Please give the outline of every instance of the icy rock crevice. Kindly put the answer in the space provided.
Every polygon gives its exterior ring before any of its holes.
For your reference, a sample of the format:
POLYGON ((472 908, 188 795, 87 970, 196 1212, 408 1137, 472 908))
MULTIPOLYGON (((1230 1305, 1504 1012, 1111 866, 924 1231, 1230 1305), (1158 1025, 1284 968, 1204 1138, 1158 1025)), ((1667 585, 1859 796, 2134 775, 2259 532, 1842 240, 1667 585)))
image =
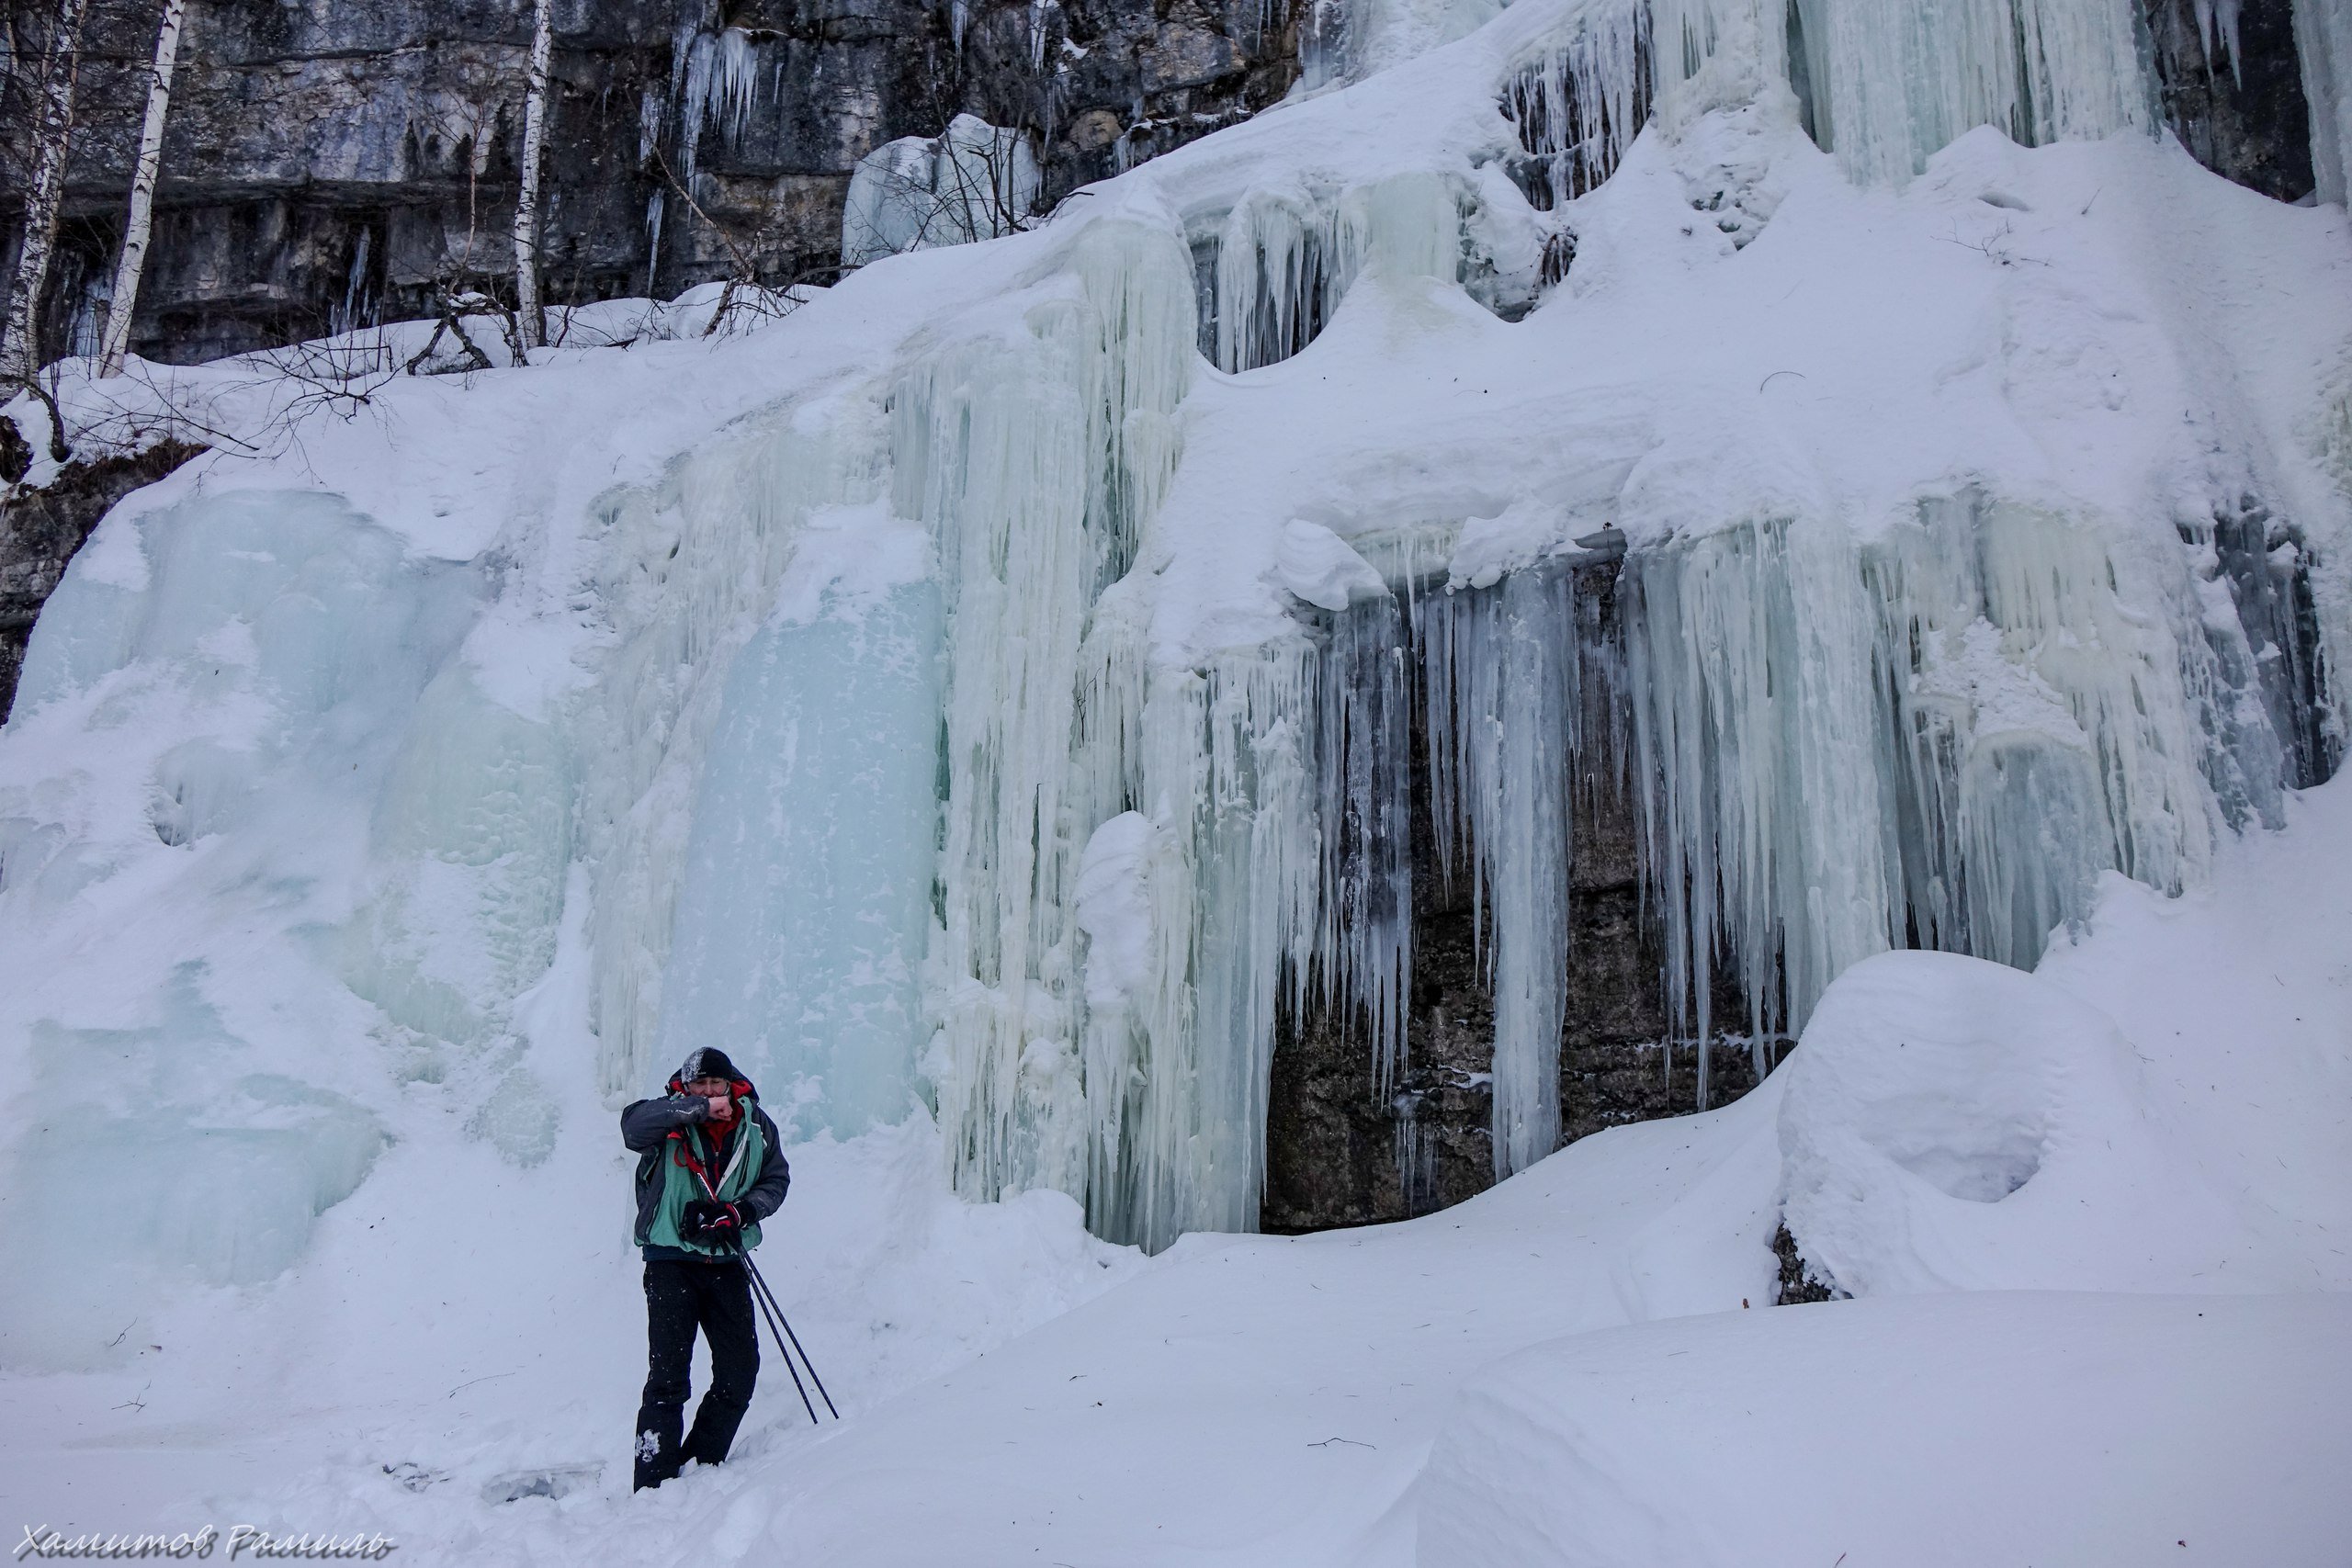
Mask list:
POLYGON ((1321 332, 1361 272, 1376 265, 1398 276, 1458 277, 1463 266, 1464 232, 1459 205, 1448 181, 1434 174, 1408 173, 1333 194, 1300 187, 1253 188, 1231 208, 1216 230, 1208 268, 1212 326, 1202 341, 1203 352, 1226 372, 1240 372, 1280 362, 1298 353, 1321 332))

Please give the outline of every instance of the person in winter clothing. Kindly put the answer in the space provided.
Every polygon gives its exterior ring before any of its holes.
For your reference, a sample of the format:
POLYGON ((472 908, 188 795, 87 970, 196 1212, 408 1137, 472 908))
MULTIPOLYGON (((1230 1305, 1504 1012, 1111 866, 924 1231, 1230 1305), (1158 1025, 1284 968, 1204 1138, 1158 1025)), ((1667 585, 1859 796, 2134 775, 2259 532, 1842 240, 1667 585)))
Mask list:
POLYGON ((790 1174, 775 1123, 758 1105, 755 1089, 721 1050, 695 1050, 666 1084, 667 1095, 631 1103, 620 1113, 623 1143, 640 1156, 636 1177, 636 1240, 643 1252, 650 1366, 636 1426, 634 1489, 656 1486, 678 1474, 687 1460, 721 1463, 752 1399, 759 1365, 753 1303, 741 1254, 760 1242, 760 1224, 781 1206, 790 1174), (713 1377, 682 1444, 681 1438, 696 1328, 709 1342, 713 1377))

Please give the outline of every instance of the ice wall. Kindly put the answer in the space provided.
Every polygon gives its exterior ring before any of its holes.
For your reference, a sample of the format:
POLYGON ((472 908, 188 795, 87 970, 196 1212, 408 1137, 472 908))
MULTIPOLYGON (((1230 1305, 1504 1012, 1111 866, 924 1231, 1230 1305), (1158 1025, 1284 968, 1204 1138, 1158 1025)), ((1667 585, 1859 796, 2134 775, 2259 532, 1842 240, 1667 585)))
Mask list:
MULTIPOLYGON (((1981 133, 1906 191, 1859 193, 1791 129, 1785 11, 1714 0, 1639 6, 1524 2, 1484 36, 1387 73, 1409 96, 1312 99, 1169 156, 1000 244, 876 266, 731 344, 655 344, 595 367, 605 423, 479 457, 481 472, 579 444, 543 512, 489 484, 375 491, 425 533, 404 536, 314 492, 231 491, 107 525, 41 624, 0 780, 6 934, 113 1002, 11 993, 28 1063, 107 1051, 157 1079, 158 1129, 261 1171, 265 1270, 365 1168, 390 1106, 446 1096, 509 1162, 543 1159, 561 1130, 516 1007, 562 951, 589 998, 596 1091, 641 1094, 695 1043, 739 1051, 797 1134, 854 1130, 933 1101, 954 1188, 978 1200, 1040 1186, 1081 1195, 1098 1232, 1146 1243, 1256 1224, 1270 1060, 1286 1027, 1337 1019, 1385 1086, 1404 1065, 1411 964, 1413 721, 1427 725, 1434 863, 1476 888, 1481 956, 1496 988, 1495 1169, 1522 1169, 1554 1144, 1578 793, 1631 790, 1679 1040, 1796 1028, 1841 968, 1913 942, 2029 964, 2104 872, 2191 886, 2223 827, 2276 819, 2282 788, 2325 774, 2342 743, 2323 646, 2335 494, 2241 431, 2312 399, 2235 374, 2227 343, 2193 376, 2138 363, 2203 332, 2111 256, 2109 209, 2191 188, 2154 144, 2020 153, 1981 133), (1787 252, 1700 220, 1729 146, 1788 191, 1787 252), (1513 317, 1471 289, 1572 226, 1586 247, 1540 307, 1513 317), (481 524, 454 563, 424 545, 445 506, 481 524), (1804 290, 1847 263, 1865 282, 1826 312, 1804 290), (107 921, 186 908, 187 925, 115 942, 107 921), (1632 538, 1605 632, 1589 583, 1632 538), (2018 224, 2008 260, 1952 239, 2018 224), (1571 549, 1568 513, 1624 526, 1571 549), (2067 361, 2014 351, 2055 322, 2067 361), (1713 1015, 1723 976, 1746 991, 1736 1021, 1713 1015), (76 970, 84 940, 133 967, 76 970), (1946 306, 1965 330, 1903 335, 1946 306), (163 1082, 180 1052, 205 1092, 163 1082)), ((2041 51, 1986 73, 1894 79, 1905 107, 1868 136, 1840 131, 1833 70, 1893 42, 1825 7, 1812 88, 1841 161, 1882 179, 1980 109, 2038 139, 2100 124, 2100 6, 2004 11, 2041 51)), ((471 414, 565 397, 565 367, 537 365, 466 388, 420 378, 384 394, 468 454, 471 414)), ((2339 219, 2213 206, 2166 243, 2218 268, 2211 231, 2242 227, 2313 277, 2339 219)), ((356 490, 412 458, 380 444, 320 462, 356 490)), ((192 1261, 210 1234, 172 1222, 153 1254, 192 1261)), ((2211 285, 2215 311, 2262 290, 2211 285)))
POLYGON ((657 1063, 680 1060, 695 1046, 719 1045, 762 1086, 765 1104, 789 1138, 830 1131, 845 1137, 903 1119, 913 1100, 915 1055, 922 1034, 917 978, 929 923, 935 844, 940 615, 935 584, 921 578, 868 594, 829 591, 815 615, 773 620, 735 658, 702 763, 663 991, 657 1063))
MULTIPOLYGON (((585 734, 608 739, 593 748, 580 784, 580 853, 591 868, 599 1089, 609 1094, 640 1094, 665 1074, 664 983, 707 750, 723 719, 734 659, 779 609, 779 595, 811 515, 863 507, 871 526, 888 520, 871 510, 888 475, 881 412, 869 395, 848 397, 816 413, 789 407, 747 421, 674 464, 661 485, 617 490, 596 502, 596 555, 582 587, 596 605, 601 640, 587 660, 591 673, 577 722, 585 734)), ((750 706, 733 721, 755 737, 790 720, 791 690, 746 676, 742 694, 750 706)), ((704 920, 781 920, 752 908, 728 908, 706 883, 704 920)), ((786 784, 803 803, 829 799, 822 775, 796 774, 786 784)), ((847 631, 837 627, 798 634, 816 649, 847 631)), ((763 784, 756 775, 736 784, 738 810, 763 784)), ((699 1016, 704 1001, 669 1002, 681 1020, 699 1016)), ((770 643, 796 635, 778 627, 770 643)), ((812 596, 799 614, 818 611, 812 596)))
MULTIPOLYGON (((352 910, 351 867, 366 856, 368 798, 421 699, 450 667, 484 587, 469 568, 413 556, 397 537, 330 496, 268 491, 194 497, 107 523, 50 603, 26 664, 0 795, 0 942, 8 953, 16 1039, 6 1077, 15 1106, 0 1235, 17 1262, 0 1285, 1 1352, 13 1363, 78 1361, 105 1352, 88 1327, 104 1316, 116 1333, 172 1283, 245 1284, 271 1278, 302 1252, 315 1217, 357 1187, 387 1139, 370 1067, 317 1047, 353 1028, 358 1007, 332 986, 333 931, 352 910), (96 1204, 111 1217, 100 1244, 79 1218, 96 1204)), ((462 1073, 476 1066, 473 1034, 461 1032, 434 1070, 462 1073)), ((470 884, 451 895, 475 915, 470 884)))

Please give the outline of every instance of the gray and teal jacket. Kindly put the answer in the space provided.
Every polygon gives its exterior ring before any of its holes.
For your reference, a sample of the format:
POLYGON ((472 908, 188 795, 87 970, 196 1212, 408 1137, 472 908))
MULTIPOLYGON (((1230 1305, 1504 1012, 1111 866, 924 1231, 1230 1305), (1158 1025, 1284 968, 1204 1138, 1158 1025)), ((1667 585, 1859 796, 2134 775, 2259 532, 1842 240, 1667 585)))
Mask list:
POLYGON ((772 1215, 785 1200, 790 1175, 775 1123, 759 1106, 748 1081, 736 1080, 738 1113, 733 1134, 723 1150, 715 1150, 707 1129, 708 1105, 702 1098, 675 1093, 634 1102, 621 1111, 621 1132, 626 1147, 641 1155, 635 1179, 637 1216, 634 1235, 646 1261, 676 1260, 718 1261, 729 1255, 690 1241, 679 1234, 679 1219, 686 1204, 706 1196, 702 1183, 707 1179, 719 1201, 735 1204, 746 1223, 741 1240, 747 1249, 759 1244, 759 1222, 772 1215))

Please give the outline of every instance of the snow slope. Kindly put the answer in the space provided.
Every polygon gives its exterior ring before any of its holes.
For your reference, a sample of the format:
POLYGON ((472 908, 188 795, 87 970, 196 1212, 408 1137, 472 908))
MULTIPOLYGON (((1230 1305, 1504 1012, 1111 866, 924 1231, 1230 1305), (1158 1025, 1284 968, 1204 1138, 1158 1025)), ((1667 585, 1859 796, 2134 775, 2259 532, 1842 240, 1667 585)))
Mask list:
POLYGON ((2232 1297, 1994 1292, 1792 1307, 1762 1317, 1717 1315, 1555 1340, 1495 1364, 1471 1384, 1432 1457, 1420 1495, 1418 1562, 1502 1568, 1549 1563, 1957 1565, 2005 1563, 2311 1565, 2340 1562, 2352 1515, 2333 1478, 2352 1452, 2352 1432, 2337 1404, 2352 1377, 2352 1301, 2340 1294, 2232 1297))

